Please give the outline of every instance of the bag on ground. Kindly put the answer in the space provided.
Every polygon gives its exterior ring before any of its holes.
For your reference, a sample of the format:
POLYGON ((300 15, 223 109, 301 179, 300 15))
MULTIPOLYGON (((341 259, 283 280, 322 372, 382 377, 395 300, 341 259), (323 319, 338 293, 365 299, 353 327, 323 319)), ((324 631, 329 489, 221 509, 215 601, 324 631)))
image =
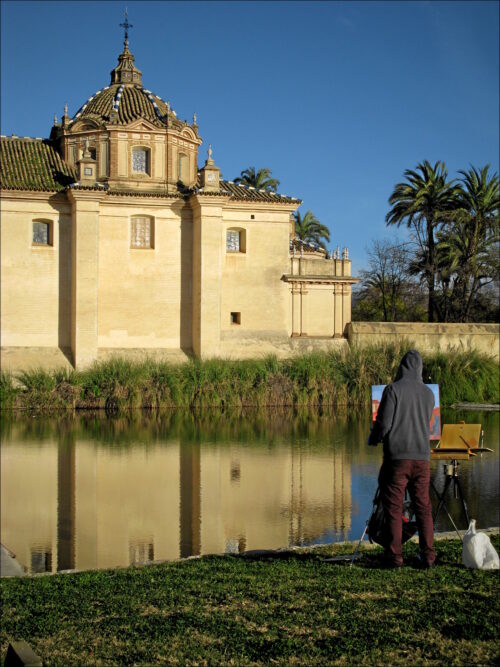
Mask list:
POLYGON ((476 532, 476 519, 470 521, 469 527, 463 538, 462 563, 468 568, 488 570, 488 569, 499 570, 500 562, 499 556, 492 544, 489 537, 484 533, 476 532))
MULTIPOLYGON (((380 489, 377 489, 373 502, 373 511, 368 523, 368 536, 371 543, 375 543, 386 548, 388 540, 385 513, 382 504, 380 494, 380 489)), ((406 543, 417 532, 417 525, 413 519, 414 513, 412 505, 410 501, 404 501, 402 511, 402 544, 406 543)))

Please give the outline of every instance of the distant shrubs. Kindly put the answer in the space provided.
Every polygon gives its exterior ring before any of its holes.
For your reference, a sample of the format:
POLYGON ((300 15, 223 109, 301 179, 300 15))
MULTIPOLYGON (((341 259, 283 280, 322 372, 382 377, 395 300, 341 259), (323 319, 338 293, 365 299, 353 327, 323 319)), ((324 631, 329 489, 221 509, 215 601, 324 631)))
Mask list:
MULTIPOLYGON (((411 345, 400 343, 304 355, 281 361, 273 356, 261 359, 239 361, 214 359, 205 361, 193 360, 177 365, 147 359, 140 363, 117 357, 95 364, 85 370, 48 372, 40 370, 25 371, 16 375, 1 373, 0 398, 2 409, 22 409, 39 412, 55 412, 67 409, 105 409, 112 413, 134 408, 160 409, 167 407, 199 408, 210 407, 324 406, 365 405, 370 402, 370 387, 374 384, 386 384, 394 378, 401 358, 411 345)), ((442 406, 459 401, 499 403, 498 362, 474 352, 438 352, 424 357, 424 381, 439 384, 442 406)))

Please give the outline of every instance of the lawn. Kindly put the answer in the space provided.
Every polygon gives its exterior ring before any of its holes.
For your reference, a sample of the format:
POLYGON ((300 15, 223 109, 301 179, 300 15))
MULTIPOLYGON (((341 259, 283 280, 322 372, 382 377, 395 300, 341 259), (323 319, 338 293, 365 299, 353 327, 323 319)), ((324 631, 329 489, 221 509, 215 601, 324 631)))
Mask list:
MULTIPOLYGON (((498 572, 468 571, 460 564, 461 544, 457 539, 436 542, 440 565, 429 571, 417 570, 412 563, 417 549, 413 543, 406 546, 407 565, 398 571, 380 569, 380 550, 365 550, 356 565, 327 563, 325 558, 332 555, 332 547, 284 553, 281 557, 218 556, 122 569, 1 580, 2 599, 1 654, 4 659, 9 640, 26 640, 47 665, 359 665, 491 665, 499 663, 500 580, 498 572)), ((334 553, 339 553, 353 547, 337 546, 334 553)), ((492 539, 498 551, 499 536, 492 539)))

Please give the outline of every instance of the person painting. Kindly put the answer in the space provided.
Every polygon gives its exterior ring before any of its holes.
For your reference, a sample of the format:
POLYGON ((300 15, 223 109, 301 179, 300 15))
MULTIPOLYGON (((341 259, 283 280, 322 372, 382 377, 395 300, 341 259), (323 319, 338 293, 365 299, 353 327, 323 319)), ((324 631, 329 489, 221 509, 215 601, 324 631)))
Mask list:
POLYGON ((423 365, 421 356, 417 350, 411 350, 404 355, 400 364, 395 381, 384 389, 377 416, 368 439, 368 445, 374 446, 383 441, 383 461, 379 475, 379 488, 386 521, 385 562, 387 567, 401 567, 403 563, 402 550, 402 509, 405 490, 408 489, 415 513, 418 529, 421 563, 422 567, 432 567, 434 563, 432 506, 429 495, 430 473, 430 425, 434 404, 433 391, 423 383, 422 375, 423 365))

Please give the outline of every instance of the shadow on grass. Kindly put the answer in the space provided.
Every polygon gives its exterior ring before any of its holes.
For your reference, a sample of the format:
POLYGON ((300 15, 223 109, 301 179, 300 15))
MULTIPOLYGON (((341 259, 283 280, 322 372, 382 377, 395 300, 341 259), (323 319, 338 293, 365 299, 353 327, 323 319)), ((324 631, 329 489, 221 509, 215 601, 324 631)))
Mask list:
MULTIPOLYGON (((333 567, 350 567, 357 544, 344 544, 340 545, 323 546, 306 550, 264 550, 248 551, 233 557, 251 561, 273 561, 277 560, 288 561, 327 563, 333 567)), ((435 570, 442 567, 464 569, 461 562, 462 544, 456 540, 447 540, 445 541, 436 541, 434 545, 436 553, 436 561, 435 570)), ((385 566, 383 548, 361 545, 354 559, 353 566, 367 570, 388 570, 385 566)), ((403 555, 404 563, 402 569, 422 569, 419 557, 419 548, 417 543, 412 542, 403 546, 403 555)))

